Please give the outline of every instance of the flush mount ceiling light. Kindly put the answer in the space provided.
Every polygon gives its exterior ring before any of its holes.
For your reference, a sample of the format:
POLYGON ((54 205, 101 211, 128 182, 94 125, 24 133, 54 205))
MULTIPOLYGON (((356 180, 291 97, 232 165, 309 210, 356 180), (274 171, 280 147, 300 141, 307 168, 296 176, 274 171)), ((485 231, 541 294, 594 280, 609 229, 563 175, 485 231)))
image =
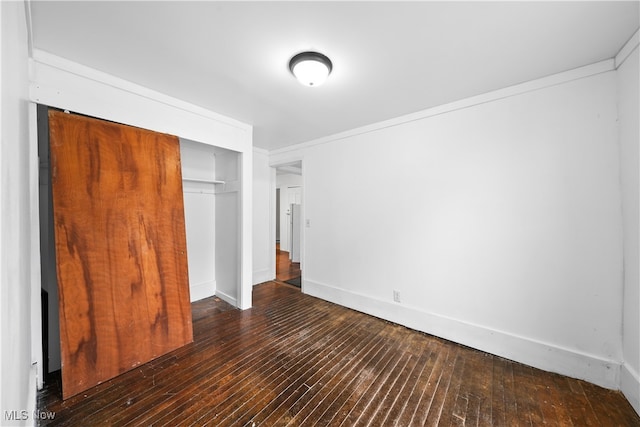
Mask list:
POLYGON ((318 52, 309 52, 300 53, 292 57, 289 64, 289 67, 292 73, 302 85, 314 87, 321 85, 332 71, 332 63, 328 57, 318 52))

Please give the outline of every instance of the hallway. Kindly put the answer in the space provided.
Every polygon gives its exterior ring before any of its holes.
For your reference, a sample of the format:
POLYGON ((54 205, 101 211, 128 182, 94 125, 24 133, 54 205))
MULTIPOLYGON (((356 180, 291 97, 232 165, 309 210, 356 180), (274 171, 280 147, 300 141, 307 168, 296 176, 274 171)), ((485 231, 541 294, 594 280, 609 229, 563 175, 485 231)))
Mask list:
POLYGON ((289 256, 289 252, 285 251, 281 251, 279 243, 276 243, 276 280, 284 282, 288 282, 297 279, 301 278, 301 274, 300 263, 294 263, 290 261, 289 256))

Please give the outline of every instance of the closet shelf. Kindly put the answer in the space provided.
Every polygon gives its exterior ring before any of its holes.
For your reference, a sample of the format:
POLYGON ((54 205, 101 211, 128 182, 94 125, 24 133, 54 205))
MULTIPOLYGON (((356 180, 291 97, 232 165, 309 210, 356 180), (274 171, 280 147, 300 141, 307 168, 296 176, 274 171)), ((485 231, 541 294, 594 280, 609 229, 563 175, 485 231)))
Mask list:
POLYGON ((218 180, 202 179, 189 178, 183 177, 183 181, 200 183, 217 184, 225 184, 225 181, 218 180))

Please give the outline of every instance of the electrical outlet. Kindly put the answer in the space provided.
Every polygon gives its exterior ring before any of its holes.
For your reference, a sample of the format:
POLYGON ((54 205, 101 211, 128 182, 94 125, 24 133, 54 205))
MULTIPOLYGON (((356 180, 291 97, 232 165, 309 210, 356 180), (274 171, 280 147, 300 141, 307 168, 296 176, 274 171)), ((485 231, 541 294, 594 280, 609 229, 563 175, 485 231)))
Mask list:
POLYGON ((393 290, 393 298, 394 302, 398 302, 399 303, 401 302, 400 291, 396 290, 393 290))

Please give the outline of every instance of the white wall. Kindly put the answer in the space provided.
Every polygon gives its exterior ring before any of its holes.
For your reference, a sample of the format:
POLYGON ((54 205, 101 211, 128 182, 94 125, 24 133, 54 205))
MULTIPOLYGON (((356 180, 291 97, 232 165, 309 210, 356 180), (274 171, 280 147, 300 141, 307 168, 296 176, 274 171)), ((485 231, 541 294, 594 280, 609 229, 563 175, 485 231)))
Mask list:
POLYGON ((227 192, 216 194, 216 212, 215 219, 216 239, 215 243, 216 284, 216 295, 233 305, 237 305, 238 292, 237 291, 237 285, 239 278, 239 270, 237 269, 239 253, 238 254, 239 244, 237 232, 239 224, 236 212, 239 204, 238 200, 239 196, 238 192, 227 192))
POLYGON ((623 335, 623 354, 624 362, 621 374, 621 389, 639 414, 640 412, 640 313, 640 280, 639 269, 640 253, 639 248, 640 232, 639 221, 640 215, 639 202, 640 198, 639 171, 640 144, 639 139, 640 131, 639 118, 640 114, 639 105, 639 57, 636 34, 635 51, 627 57, 618 69, 617 75, 618 111, 619 121, 621 173, 624 235, 624 312, 623 335))
POLYGON ((253 179, 253 285, 275 279, 275 246, 272 235, 270 221, 273 216, 272 209, 272 181, 274 172, 269 166, 269 159, 268 152, 260 149, 254 148, 253 179))
MULTIPOLYGON (((39 253, 39 248, 32 248, 33 229, 30 225, 32 208, 37 211, 37 181, 33 182, 30 172, 32 156, 29 133, 28 80, 28 44, 24 3, 19 2, 0 2, 0 91, 1 95, 0 114, 0 198, 0 283, 0 425, 35 424, 32 415, 35 408, 36 372, 30 363, 38 358, 31 350, 33 330, 38 331, 40 318, 38 313, 33 313, 31 294, 32 280, 37 280, 39 289, 39 277, 32 276, 30 260, 33 252, 39 253), (13 418, 21 421, 13 422, 5 411, 13 412, 13 418)), ((36 300, 41 299, 38 293, 36 300)))
POLYGON ((317 141, 272 153, 272 164, 295 153, 304 158, 306 218, 311 220, 311 228, 305 228, 305 274, 303 288, 307 293, 458 342, 534 366, 617 388, 622 352, 622 268, 619 163, 616 122, 616 74, 610 61, 402 118, 317 141), (400 292, 401 303, 393 302, 393 289, 400 292))
POLYGON ((225 182, 216 188, 215 203, 215 234, 216 295, 233 305, 237 306, 239 297, 238 286, 240 278, 239 262, 241 242, 239 216, 241 206, 239 181, 240 177, 240 158, 237 152, 216 148, 215 153, 216 157, 215 170, 216 179, 225 182))

